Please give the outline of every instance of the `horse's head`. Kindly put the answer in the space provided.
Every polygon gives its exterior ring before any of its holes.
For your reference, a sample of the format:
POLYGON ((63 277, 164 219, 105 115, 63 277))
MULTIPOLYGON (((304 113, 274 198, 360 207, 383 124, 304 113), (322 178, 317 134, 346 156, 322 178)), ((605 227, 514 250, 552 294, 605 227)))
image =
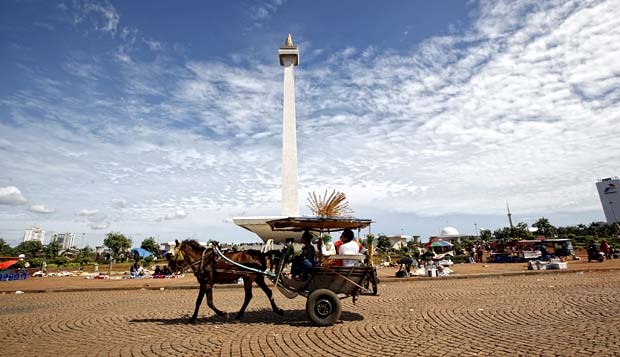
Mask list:
POLYGON ((200 264, 204 257, 205 247, 201 246, 197 241, 189 239, 182 242, 175 240, 175 248, 169 252, 169 268, 178 270, 190 267, 193 269, 200 264))
POLYGON ((182 243, 175 239, 175 247, 168 252, 167 256, 168 265, 171 271, 178 272, 188 265, 185 261, 185 256, 183 252, 183 243, 182 243))

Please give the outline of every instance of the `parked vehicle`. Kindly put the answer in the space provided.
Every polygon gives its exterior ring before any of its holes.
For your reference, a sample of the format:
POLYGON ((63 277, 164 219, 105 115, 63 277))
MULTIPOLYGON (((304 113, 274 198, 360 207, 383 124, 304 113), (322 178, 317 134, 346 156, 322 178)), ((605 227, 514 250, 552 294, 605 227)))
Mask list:
POLYGON ((588 258, 588 262, 591 262, 592 260, 596 260, 599 262, 603 262, 605 258, 605 254, 601 251, 599 245, 595 243, 590 243, 587 248, 588 258))

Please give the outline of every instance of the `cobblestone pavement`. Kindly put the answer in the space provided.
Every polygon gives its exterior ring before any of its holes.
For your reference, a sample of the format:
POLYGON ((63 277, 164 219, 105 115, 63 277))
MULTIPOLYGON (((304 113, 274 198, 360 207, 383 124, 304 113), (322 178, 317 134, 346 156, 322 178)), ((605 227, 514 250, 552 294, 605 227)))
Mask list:
MULTIPOLYGON (((381 283, 380 296, 362 296, 354 307, 350 298, 343 300, 342 322, 330 327, 316 327, 307 322, 304 298, 287 299, 276 292, 276 302, 287 311, 283 318, 270 311, 268 301, 259 289, 254 289, 254 298, 241 322, 217 317, 203 303, 197 324, 186 324, 184 317, 192 312, 197 290, 183 289, 0 294, 0 343, 5 354, 83 356, 283 356, 287 355, 340 356, 463 356, 540 355, 545 356, 620 355, 620 275, 617 271, 510 276, 461 279, 426 279, 381 283)), ((216 306, 233 313, 241 306, 244 290, 236 288, 218 288, 214 292, 216 306)))

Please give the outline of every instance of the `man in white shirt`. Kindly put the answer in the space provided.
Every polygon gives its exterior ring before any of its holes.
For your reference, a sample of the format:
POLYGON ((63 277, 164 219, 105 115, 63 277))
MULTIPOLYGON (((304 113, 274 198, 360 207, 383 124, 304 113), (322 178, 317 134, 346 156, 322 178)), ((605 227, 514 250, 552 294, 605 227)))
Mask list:
MULTIPOLYGON (((340 239, 344 242, 339 248, 339 255, 358 255, 360 252, 360 246, 354 239, 354 235, 353 231, 349 229, 345 229, 342 233, 340 239)), ((353 259, 342 259, 342 266, 353 266, 357 265, 358 261, 353 259)))

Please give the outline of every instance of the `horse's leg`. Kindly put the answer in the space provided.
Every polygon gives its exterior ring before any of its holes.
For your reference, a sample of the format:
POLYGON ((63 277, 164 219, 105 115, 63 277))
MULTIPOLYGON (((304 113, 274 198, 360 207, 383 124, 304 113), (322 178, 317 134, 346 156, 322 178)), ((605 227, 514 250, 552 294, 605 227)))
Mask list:
POLYGON ((273 298, 273 294, 272 291, 267 285, 264 279, 264 275, 257 275, 255 281, 257 284, 264 292, 268 298, 271 304, 271 306, 274 312, 280 315, 284 314, 283 310, 278 307, 275 302, 273 298))
POLYGON ((228 315, 226 313, 216 308, 213 303, 212 285, 208 284, 206 287, 206 292, 207 304, 218 316, 225 317, 228 315))
POLYGON ((252 279, 249 275, 245 275, 243 276, 245 296, 243 305, 238 313, 235 318, 237 319, 241 319, 249 303, 252 298, 252 279))
POLYGON ((193 324, 196 320, 198 313, 202 300, 205 295, 205 284, 200 283, 199 292, 198 296, 196 301, 195 308, 193 315, 190 317, 189 322, 193 324))

